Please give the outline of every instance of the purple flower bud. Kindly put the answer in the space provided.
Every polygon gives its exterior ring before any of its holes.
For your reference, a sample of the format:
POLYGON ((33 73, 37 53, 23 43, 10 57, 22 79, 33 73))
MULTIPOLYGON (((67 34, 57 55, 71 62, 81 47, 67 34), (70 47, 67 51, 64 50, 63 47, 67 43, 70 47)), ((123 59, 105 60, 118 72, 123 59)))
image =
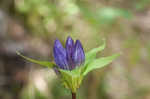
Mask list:
POLYGON ((73 54, 73 60, 76 65, 79 66, 83 63, 84 63, 85 57, 84 51, 82 46, 79 40, 76 40, 74 53, 73 54))
POLYGON ((67 59, 69 66, 69 68, 70 70, 74 68, 75 66, 75 65, 72 59, 73 54, 74 50, 74 45, 75 47, 74 42, 71 37, 68 37, 66 43, 66 49, 67 55, 67 59))
POLYGON ((79 40, 78 39, 74 45, 74 42, 71 37, 68 37, 66 43, 66 49, 64 48, 63 47, 60 42, 61 41, 57 40, 55 41, 53 51, 54 55, 54 59, 56 64, 59 68, 67 70, 71 70, 78 66, 80 66, 83 62, 84 64, 85 56, 84 51, 82 46, 79 40))
POLYGON ((55 40, 53 51, 54 57, 55 62, 58 67, 59 65, 59 68, 64 69, 69 69, 68 64, 66 57, 66 51, 63 47, 59 40, 55 40))

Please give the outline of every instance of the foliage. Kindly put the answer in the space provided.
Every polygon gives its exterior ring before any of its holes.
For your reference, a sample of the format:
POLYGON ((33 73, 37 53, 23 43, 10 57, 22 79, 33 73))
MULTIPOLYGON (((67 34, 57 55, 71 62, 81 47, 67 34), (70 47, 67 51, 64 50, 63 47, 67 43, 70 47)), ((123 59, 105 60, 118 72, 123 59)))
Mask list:
MULTIPOLYGON (((88 73, 89 72, 96 69, 101 68, 109 64, 110 63, 120 55, 118 54, 112 55, 112 56, 97 58, 96 57, 97 52, 98 52, 104 49, 105 47, 105 42, 103 45, 97 48, 95 48, 88 52, 86 54, 85 64, 82 66, 76 68, 76 69, 69 71, 71 70, 67 70, 59 69, 59 70, 61 74, 62 83, 63 83, 65 87, 69 89, 73 92, 76 93, 76 92, 80 85, 83 79, 83 77, 87 75, 88 73)), ((43 66, 47 66, 47 67, 51 68, 57 65, 55 65, 55 64, 51 62, 39 61, 26 57, 22 55, 18 52, 16 53, 25 59, 29 61, 43 66)))

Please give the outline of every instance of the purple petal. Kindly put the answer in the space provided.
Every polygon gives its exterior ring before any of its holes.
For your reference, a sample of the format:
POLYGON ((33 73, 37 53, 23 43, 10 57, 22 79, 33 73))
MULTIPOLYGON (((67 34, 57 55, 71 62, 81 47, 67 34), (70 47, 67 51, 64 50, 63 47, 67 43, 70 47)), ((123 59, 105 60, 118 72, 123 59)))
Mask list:
POLYGON ((85 56, 84 51, 82 46, 79 40, 76 40, 75 46, 75 50, 73 54, 73 58, 72 56, 74 63, 78 66, 80 66, 83 62, 84 64, 85 56))
POLYGON ((71 37, 68 37, 66 43, 66 50, 69 55, 71 55, 73 52, 74 46, 74 42, 71 37))
POLYGON ((70 68, 70 71, 74 66, 75 65, 72 59, 73 54, 74 50, 74 45, 75 47, 74 42, 71 37, 68 37, 66 42, 66 46, 67 58, 68 64, 70 68))
POLYGON ((58 67, 62 69, 69 69, 67 60, 66 55, 66 51, 63 47, 59 40, 55 40, 53 51, 54 57, 55 62, 58 67))

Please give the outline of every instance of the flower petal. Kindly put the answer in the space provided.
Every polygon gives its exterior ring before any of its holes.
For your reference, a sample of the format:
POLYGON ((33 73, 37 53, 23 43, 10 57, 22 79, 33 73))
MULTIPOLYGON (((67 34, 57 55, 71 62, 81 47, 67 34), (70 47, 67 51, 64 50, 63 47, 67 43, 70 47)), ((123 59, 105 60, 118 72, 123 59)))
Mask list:
POLYGON ((53 51, 54 57, 55 62, 58 67, 62 69, 69 69, 67 60, 66 55, 66 51, 63 47, 59 40, 55 40, 53 51))
POLYGON ((83 62, 84 64, 85 56, 84 51, 82 46, 79 40, 76 40, 75 46, 75 50, 73 54, 73 58, 72 56, 74 63, 78 66, 80 66, 83 62))
POLYGON ((71 37, 68 37, 66 42, 66 46, 67 58, 68 63, 70 70, 74 67, 75 63, 74 65, 72 58, 74 50, 74 45, 75 47, 74 42, 71 37))
POLYGON ((74 42, 71 37, 68 37, 66 43, 66 50, 69 55, 71 55, 73 53, 74 47, 74 42))

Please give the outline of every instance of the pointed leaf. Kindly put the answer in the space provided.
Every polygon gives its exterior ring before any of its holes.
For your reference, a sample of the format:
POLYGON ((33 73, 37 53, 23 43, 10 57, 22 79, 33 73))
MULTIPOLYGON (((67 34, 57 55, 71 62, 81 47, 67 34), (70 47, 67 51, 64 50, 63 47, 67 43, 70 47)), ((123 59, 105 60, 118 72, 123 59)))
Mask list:
POLYGON ((27 60, 33 63, 39 64, 39 65, 52 68, 53 66, 54 68, 55 64, 51 62, 47 61, 41 61, 32 59, 22 55, 21 53, 17 52, 16 51, 17 55, 18 55, 27 60))
POLYGON ((97 52, 101 51, 105 48, 106 44, 105 45, 105 41, 104 39, 103 45, 97 48, 95 48, 85 54, 85 59, 86 57, 85 61, 85 65, 91 61, 96 58, 96 56, 97 52))
POLYGON ((106 57, 104 57, 96 59, 92 62, 87 65, 83 68, 83 74, 84 76, 89 72, 95 69, 104 67, 105 66, 112 62, 113 60, 117 58, 120 54, 114 54, 114 55, 106 57))

